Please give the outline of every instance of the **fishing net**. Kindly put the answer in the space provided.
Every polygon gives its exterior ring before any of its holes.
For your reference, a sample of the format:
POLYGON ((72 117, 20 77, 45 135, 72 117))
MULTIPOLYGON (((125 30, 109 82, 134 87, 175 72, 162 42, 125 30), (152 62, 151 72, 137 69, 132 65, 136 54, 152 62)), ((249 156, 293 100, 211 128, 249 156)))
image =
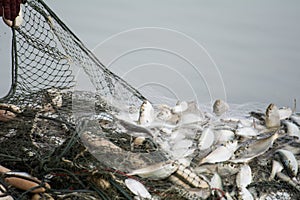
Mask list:
POLYGON ((117 76, 104 67, 104 66, 59 19, 47 6, 43 1, 29 1, 23 6, 24 16, 24 21, 20 27, 13 30, 12 51, 13 69, 12 86, 8 95, 1 100, 11 102, 18 105, 41 105, 42 97, 41 91, 45 91, 48 89, 55 88, 61 90, 71 89, 75 84, 75 77, 74 72, 75 68, 82 69, 81 73, 85 73, 89 76, 91 81, 99 96, 112 99, 122 102, 131 102, 138 105, 143 98, 141 94, 117 76))
MULTIPOLYGON (((154 138, 146 131, 132 122, 138 121, 139 108, 146 99, 135 89, 109 70, 95 57, 42 0, 28 0, 26 4, 22 5, 24 20, 20 27, 12 29, 12 85, 8 94, 0 100, 0 126, 0 164, 14 171, 24 171, 41 180, 41 184, 48 181, 51 186, 41 198, 68 199, 133 199, 133 195, 124 184, 124 180, 128 178, 128 172, 159 163, 166 163, 174 158, 162 150, 156 141, 166 142, 166 138, 154 138), (90 90, 80 90, 77 78, 78 73, 85 73, 91 85, 90 90), (145 136, 142 143, 135 143, 141 134, 145 136), (2 119, 8 112, 13 120, 2 119), (13 105, 18 106, 21 110, 15 109, 13 105)), ((193 183, 192 175, 187 174, 186 178, 177 176, 187 182, 175 185, 170 179, 153 180, 145 178, 134 177, 145 185, 156 199, 201 199, 202 195, 193 197, 194 188, 186 185, 193 183)), ((296 199, 299 194, 299 188, 289 186, 281 187, 287 183, 278 181, 270 181, 266 179, 256 180, 248 188, 257 191, 263 184, 270 195, 268 199, 275 199, 279 187, 281 193, 288 195, 287 199, 296 199)), ((0 184, 6 188, 8 194, 17 199, 31 199, 30 191, 24 191, 8 186, 1 172, 0 179, 0 184)), ((265 169, 265 162, 258 163, 255 159, 250 165, 257 173, 255 177, 268 176, 270 169, 265 169)), ((250 107, 235 106, 231 111, 240 116, 258 108, 252 103, 250 107)), ((224 191, 237 191, 235 184, 235 176, 224 178, 224 191)), ((201 131, 192 129, 193 138, 185 138, 193 141, 195 146, 201 131)), ((218 191, 223 195, 211 195, 209 199, 219 199, 226 194, 222 191, 218 191)), ((182 173, 188 173, 189 169, 184 169, 182 173)), ((232 196, 237 197, 237 193, 232 192, 232 196)), ((211 107, 206 105, 207 113, 211 107)), ((187 131, 183 126, 182 131, 187 131)), ((212 178, 210 173, 207 178, 212 178)))
MULTIPOLYGON (((96 105, 99 110, 108 112, 114 110, 116 106, 111 106, 126 104, 137 109, 145 98, 137 91, 116 75, 109 71, 82 43, 42 0, 28 0, 22 7, 24 20, 20 27, 12 29, 12 83, 9 93, 4 97, 0 99, 2 109, 14 113, 15 119, 9 122, 1 122, 0 141, 1 151, 0 164, 13 170, 29 172, 33 175, 43 180, 50 177, 54 187, 56 198, 66 199, 70 198, 89 199, 93 196, 109 199, 115 196, 122 196, 124 186, 119 186, 111 176, 110 167, 106 165, 106 170, 101 170, 102 165, 86 151, 75 129, 75 121, 79 119, 82 113, 86 116, 90 114, 84 105, 74 108, 77 114, 74 119, 72 100, 77 104, 80 99, 72 98, 73 91, 76 86, 76 76, 78 72, 87 74, 93 88, 93 98, 85 98, 85 102, 93 100, 92 114, 95 113, 96 105), (107 181, 115 185, 108 194, 104 194, 96 187, 98 179, 107 181), (21 112, 15 110, 9 105, 15 105, 21 108, 21 112), (100 170, 91 177, 91 172, 85 170, 100 170), (72 160, 68 163, 67 159, 72 160)), ((29 198, 28 194, 11 187, 8 193, 19 199, 25 199, 29 198)), ((131 196, 125 193, 121 199, 131 196)), ((5 184, 1 177, 1 183, 5 184)))

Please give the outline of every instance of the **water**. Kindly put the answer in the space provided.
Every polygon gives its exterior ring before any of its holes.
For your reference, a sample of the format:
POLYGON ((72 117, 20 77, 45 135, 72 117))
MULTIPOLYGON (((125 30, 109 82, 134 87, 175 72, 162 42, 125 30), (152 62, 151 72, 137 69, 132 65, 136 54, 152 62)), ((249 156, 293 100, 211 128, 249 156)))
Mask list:
MULTIPOLYGON (((291 106, 294 98, 300 100, 300 83, 299 78, 300 44, 299 40, 300 28, 298 21, 300 14, 300 1, 294 1, 286 2, 269 0, 263 1, 256 0, 249 2, 233 1, 200 1, 192 0, 183 2, 178 0, 154 1, 141 1, 135 0, 114 2, 107 0, 99 1, 93 0, 87 1, 75 1, 67 0, 61 1, 47 0, 49 5, 56 13, 87 46, 92 49, 102 62, 134 86, 138 88, 149 98, 158 99, 164 96, 168 98, 183 99, 196 99, 200 102, 208 102, 215 98, 223 98, 232 103, 261 102, 273 102, 282 106, 291 106), (137 29, 143 27, 161 27, 159 28, 137 29), (115 37, 110 37, 123 31, 127 31, 115 37), (198 47, 194 41, 198 42, 203 48, 198 47), (190 63, 186 62, 183 58, 187 58, 190 63), (190 37, 185 37, 182 33, 190 37)), ((0 95, 5 94, 10 84, 8 79, 10 72, 2 66, 0 95)), ((1 35, 4 30, 1 25, 1 35)), ((6 51, 1 49, 1 54, 6 51)))

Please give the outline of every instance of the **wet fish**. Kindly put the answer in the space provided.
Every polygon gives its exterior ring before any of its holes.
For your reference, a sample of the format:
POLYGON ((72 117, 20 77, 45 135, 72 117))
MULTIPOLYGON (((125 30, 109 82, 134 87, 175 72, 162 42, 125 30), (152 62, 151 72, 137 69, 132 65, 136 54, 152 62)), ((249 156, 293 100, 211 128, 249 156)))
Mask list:
POLYGON ((246 137, 251 137, 256 136, 260 133, 257 130, 251 127, 245 127, 241 128, 238 128, 235 133, 236 135, 246 137))
POLYGON ((239 188, 246 188, 252 181, 252 174, 250 166, 247 164, 243 164, 245 165, 242 165, 238 174, 237 175, 236 179, 236 183, 239 188))
POLYGON ((210 128, 206 128, 202 131, 201 136, 199 139, 199 142, 198 146, 199 150, 204 150, 210 148, 211 146, 214 142, 215 136, 214 137, 214 133, 210 128))
POLYGON ((250 192, 247 188, 243 187, 243 189, 242 187, 239 193, 239 197, 240 196, 242 200, 254 200, 254 198, 250 192))
POLYGON ((267 107, 266 111, 265 115, 266 113, 265 123, 267 128, 272 128, 281 126, 280 125, 280 118, 279 111, 276 105, 272 103, 267 107))
POLYGON ((213 112, 218 116, 220 116, 229 110, 229 105, 224 101, 220 99, 218 99, 218 101, 217 99, 213 105, 213 112))
POLYGON ((235 137, 235 135, 233 131, 224 129, 222 130, 214 130, 215 136, 215 143, 218 144, 226 143, 227 142, 234 139, 235 137))
POLYGON ((211 188, 216 188, 222 190, 223 190, 222 180, 218 173, 215 172, 213 176, 210 181, 210 183, 209 183, 211 188))
POLYGON ((186 149, 190 148, 193 144, 193 141, 188 139, 185 139, 178 141, 172 145, 174 146, 170 147, 174 150, 181 149, 186 149))
POLYGON ((148 166, 148 167, 143 168, 131 171, 131 172, 126 175, 130 176, 137 175, 143 178, 149 178, 154 180, 158 180, 163 179, 168 177, 175 172, 178 168, 178 163, 175 161, 166 161, 168 162, 163 162, 148 166))
POLYGON ((162 104, 163 105, 158 105, 157 110, 158 110, 156 114, 156 118, 160 120, 164 121, 168 120, 171 116, 172 115, 171 110, 171 109, 168 105, 162 104))
POLYGON ((291 108, 287 108, 286 107, 278 109, 279 115, 280 120, 282 120, 290 118, 293 112, 291 108))
POLYGON ((148 128, 131 123, 124 120, 119 119, 115 122, 117 123, 123 127, 128 134, 138 137, 139 136, 149 137, 153 137, 153 135, 151 131, 148 128))
POLYGON ((280 172, 284 169, 283 168, 282 164, 275 160, 273 160, 272 163, 272 169, 271 174, 269 178, 269 180, 273 180, 278 172, 280 172))
POLYGON ((188 103, 185 101, 180 101, 182 102, 178 102, 171 110, 173 114, 174 113, 178 114, 182 113, 188 109, 188 103))
POLYGON ((299 126, 300 126, 300 116, 298 115, 293 115, 292 117, 291 115, 291 120, 296 124, 299 126))
POLYGON ((223 162, 229 160, 232 156, 234 152, 236 149, 237 145, 237 141, 232 141, 234 142, 229 142, 225 145, 222 145, 218 147, 209 154, 204 158, 201 160, 199 164, 208 163, 212 163, 223 162))
POLYGON ((278 178, 283 181, 287 183, 291 186, 295 188, 299 193, 300 191, 300 187, 299 183, 292 179, 288 176, 281 172, 278 172, 277 175, 278 178))
POLYGON ((280 150, 275 151, 280 155, 281 161, 283 165, 286 169, 289 175, 294 177, 297 176, 298 172, 298 164, 297 160, 295 156, 292 152, 289 151, 284 149, 280 149, 280 150))
POLYGON ((194 123, 202 123, 206 121, 201 115, 194 113, 183 113, 180 118, 180 125, 184 125, 194 123))
POLYGON ((129 178, 124 180, 125 184, 130 191, 134 194, 142 198, 144 198, 151 199, 152 197, 151 195, 144 185, 138 181, 134 179, 129 178))
POLYGON ((239 189, 239 196, 244 200, 253 200, 254 198, 250 192, 247 188, 247 187, 252 181, 252 174, 250 166, 247 164, 243 164, 245 165, 242 165, 239 172, 236 177, 236 183, 239 189))
MULTIPOLYGON (((171 108, 167 105, 161 104, 163 105, 158 105, 157 108, 158 111, 156 111, 155 118, 156 121, 161 121, 165 123, 168 123, 174 125, 178 124, 180 120, 180 115, 177 113, 173 113, 171 108)), ((160 125, 162 125, 161 123, 160 125)))
POLYGON ((295 124, 289 121, 285 121, 283 122, 286 126, 287 130, 287 134, 290 136, 296 136, 299 140, 300 138, 300 132, 299 127, 295 124))
POLYGON ((233 159, 229 160, 230 162, 239 163, 247 162, 250 160, 263 154, 271 147, 272 147, 274 141, 279 137, 279 133, 277 131, 276 133, 268 137, 262 139, 256 140, 248 144, 242 145, 240 146, 234 154, 235 155, 233 159))
POLYGON ((237 164, 229 162, 221 162, 223 163, 218 163, 217 166, 217 172, 223 177, 227 177, 238 173, 240 169, 239 168, 239 164, 237 164))
POLYGON ((150 125, 153 122, 154 118, 154 109, 150 102, 148 101, 144 101, 141 106, 140 109, 139 115, 138 124, 146 126, 150 125))

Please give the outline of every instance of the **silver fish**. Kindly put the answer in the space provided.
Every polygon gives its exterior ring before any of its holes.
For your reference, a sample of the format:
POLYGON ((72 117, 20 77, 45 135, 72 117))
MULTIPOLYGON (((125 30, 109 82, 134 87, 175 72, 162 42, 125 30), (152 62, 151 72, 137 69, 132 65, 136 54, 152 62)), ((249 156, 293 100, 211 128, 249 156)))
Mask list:
POLYGON ((245 165, 241 166, 240 170, 236 177, 236 183, 239 188, 246 188, 252 181, 252 174, 250 166, 247 164, 243 164, 245 165))
POLYGON ((182 114, 180 118, 180 124, 183 125, 194 123, 201 123, 205 122, 205 120, 201 115, 194 113, 188 113, 186 112, 182 114))
POLYGON ((177 106, 175 106, 171 109, 172 113, 180 114, 181 113, 187 110, 188 108, 188 103, 185 101, 181 101, 183 102, 179 102, 175 105, 177 106))
POLYGON ((276 133, 266 138, 261 139, 253 141, 253 142, 248 144, 242 145, 237 150, 234 154, 235 154, 235 157, 233 159, 229 160, 230 162, 239 163, 247 162, 250 160, 263 154, 272 146, 274 141, 279 137, 279 133, 277 131, 276 133))
POLYGON ((153 137, 153 135, 151 131, 147 128, 142 126, 131 123, 124 120, 119 119, 115 121, 116 123, 117 124, 124 128, 127 133, 136 137, 140 136, 149 137, 153 137))
POLYGON ((201 160, 199 164, 208 163, 212 163, 223 162, 229 160, 232 156, 234 152, 236 149, 237 145, 237 141, 232 141, 234 142, 228 142, 227 144, 223 145, 222 145, 218 147, 204 158, 201 160))
POLYGON ((126 175, 130 176, 137 175, 143 178, 149 178, 154 180, 158 180, 163 179, 168 177, 175 172, 178 168, 178 163, 175 161, 166 161, 168 162, 163 162, 148 166, 147 167, 131 171, 131 172, 126 175))
POLYGON ((166 121, 170 119, 172 114, 171 112, 171 108, 167 105, 161 104, 163 105, 159 105, 157 108, 158 112, 156 114, 156 118, 163 121, 166 121))
POLYGON ((213 176, 210 181, 210 187, 212 188, 216 188, 222 190, 223 190, 222 180, 218 173, 215 172, 213 176))
POLYGON ((130 191, 134 194, 140 197, 148 199, 151 199, 152 197, 151 195, 143 184, 138 181, 134 179, 129 178, 124 180, 125 184, 130 191))
POLYGON ((283 107, 285 108, 281 108, 278 110, 279 114, 280 120, 282 120, 290 118, 293 112, 291 108, 289 108, 283 107))
POLYGON ((204 150, 210 148, 211 146, 214 142, 215 136, 214 137, 214 132, 209 128, 205 128, 202 132, 200 139, 199 137, 199 142, 198 146, 199 150, 204 150))
POLYGON ((217 99, 213 105, 213 112, 218 116, 220 116, 229 110, 229 105, 224 101, 220 99, 218 99, 218 101, 217 99))
POLYGON ((291 136, 295 136, 299 138, 297 139, 300 139, 300 132, 299 127, 295 124, 291 122, 287 121, 282 122, 286 125, 287 130, 287 134, 291 136))
POLYGON ((288 173, 292 176, 297 176, 298 172, 298 163, 296 158, 294 154, 291 152, 287 150, 283 149, 280 149, 276 151, 280 156, 282 163, 286 169, 288 173))
POLYGON ((280 118, 279 111, 276 105, 272 103, 267 107, 266 111, 266 115, 265 122, 267 128, 272 128, 281 126, 280 125, 280 118))
POLYGON ((233 131, 224 129, 222 131, 222 129, 220 130, 214 130, 215 139, 215 143, 220 144, 225 143, 229 141, 234 139, 235 135, 233 131))
POLYGON ((240 189, 239 195, 241 199, 246 200, 254 200, 254 198, 250 192, 246 187, 244 187, 240 189))
POLYGON ((150 125, 153 122, 154 118, 154 109, 150 102, 148 101, 144 101, 141 106, 140 109, 139 117, 138 122, 138 124, 146 126, 150 125))
POLYGON ((239 164, 237 164, 229 162, 221 162, 223 163, 218 163, 217 166, 217 172, 223 177, 227 177, 238 173, 239 171, 239 164))
POLYGON ((299 183, 298 183, 290 178, 290 177, 281 172, 279 172, 278 171, 277 176, 280 180, 284 181, 293 187, 299 192, 300 192, 300 187, 299 183))
POLYGON ((272 163, 272 169, 271 174, 269 178, 269 180, 273 180, 278 172, 280 172, 284 169, 283 168, 282 164, 275 160, 273 160, 272 163))
POLYGON ((293 115, 292 117, 291 115, 291 120, 296 124, 299 126, 300 126, 300 116, 298 115, 293 115))
POLYGON ((245 127, 241 128, 238 128, 235 133, 236 135, 246 137, 251 137, 256 136, 260 133, 257 130, 251 127, 245 127))

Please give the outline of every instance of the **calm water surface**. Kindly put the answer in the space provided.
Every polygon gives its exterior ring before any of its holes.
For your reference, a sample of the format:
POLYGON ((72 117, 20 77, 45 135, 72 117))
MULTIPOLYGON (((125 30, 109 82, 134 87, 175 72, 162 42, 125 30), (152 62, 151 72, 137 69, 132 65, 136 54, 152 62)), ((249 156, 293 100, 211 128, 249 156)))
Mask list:
MULTIPOLYGON (((291 106, 295 97, 300 103, 300 39, 300 1, 256 0, 246 2, 237 0, 219 1, 215 0, 207 1, 190 0, 186 1, 174 0, 159 1, 131 0, 122 1, 100 0, 79 1, 65 0, 46 0, 46 2, 80 39, 97 55, 99 59, 113 71, 141 90, 148 98, 161 98, 196 99, 200 102, 207 102, 215 98, 225 98, 232 103, 261 102, 273 102, 283 106, 291 106), (115 37, 110 36, 123 32, 115 37)), ((1 82, 0 95, 5 94, 9 85, 9 70, 1 65, 1 82)), ((1 56, 1 63, 8 62, 3 56, 7 51, 2 46, 0 50, 1 56)), ((4 37, 5 27, 1 26, 1 43, 4 37)))

